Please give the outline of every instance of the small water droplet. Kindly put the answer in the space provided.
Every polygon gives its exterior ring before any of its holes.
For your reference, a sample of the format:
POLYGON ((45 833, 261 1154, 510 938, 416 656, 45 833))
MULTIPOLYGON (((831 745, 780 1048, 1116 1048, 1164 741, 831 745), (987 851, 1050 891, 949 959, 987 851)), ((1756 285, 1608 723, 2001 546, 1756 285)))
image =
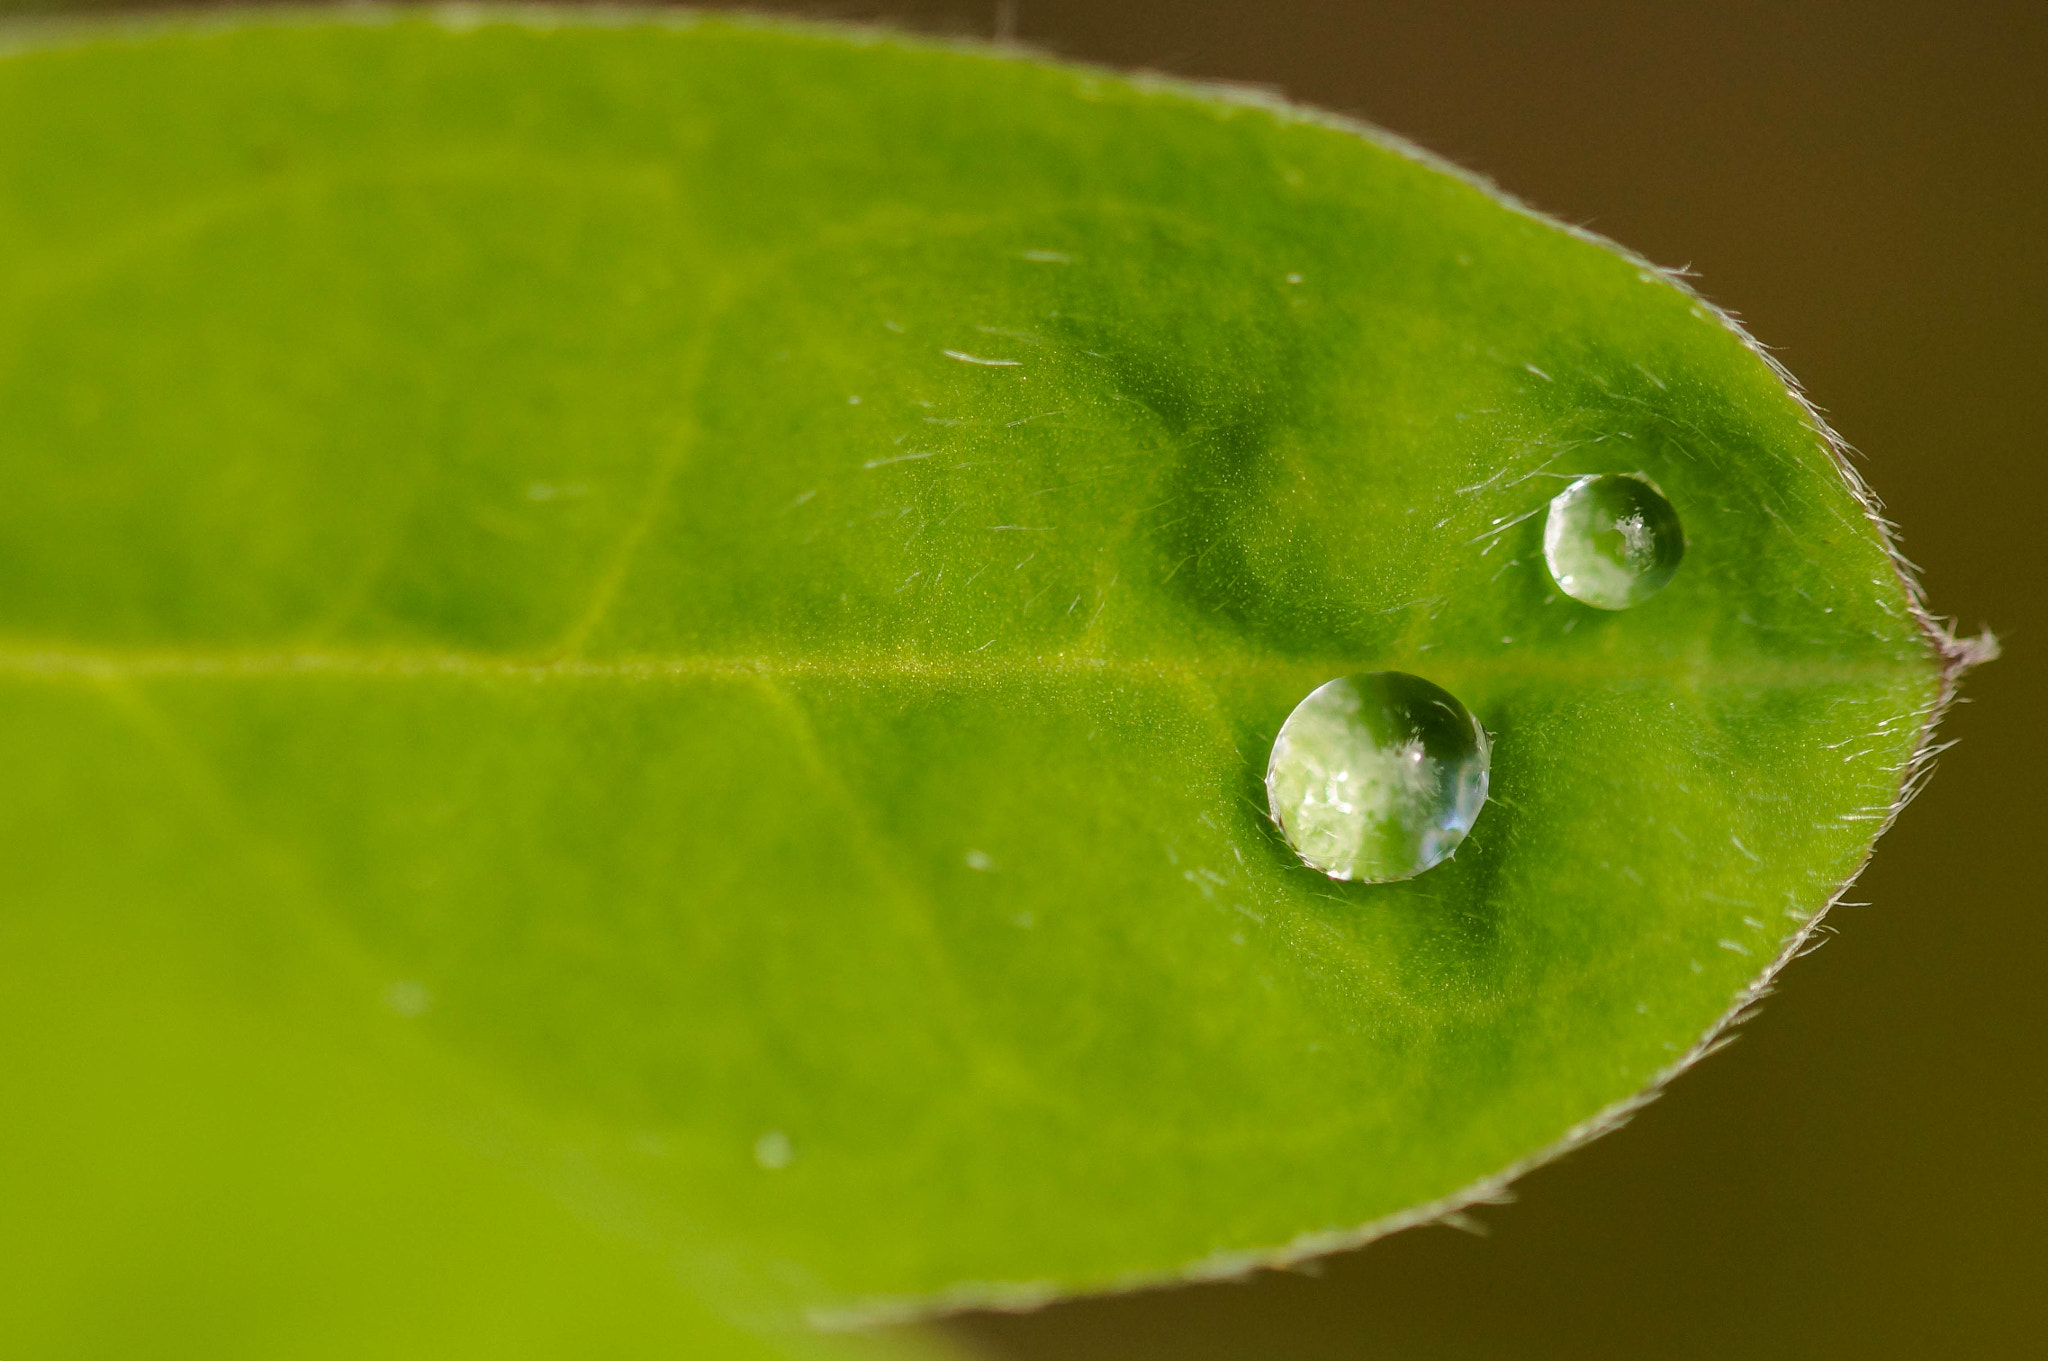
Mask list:
POLYGON ((421 983, 414 980, 400 980, 392 983, 385 990, 384 999, 387 1006, 399 1015, 410 1018, 424 1014, 432 1005, 432 993, 421 983))
POLYGON ((1334 879, 1384 883, 1414 877, 1448 858, 1465 838, 1487 797, 1490 739, 1481 724, 1455 697, 1426 679, 1385 670, 1337 678, 1316 689, 1292 711, 1276 736, 1267 774, 1270 813, 1303 861, 1334 879))
POLYGON ((788 1166, 794 1158, 793 1145, 788 1135, 780 1130, 769 1130, 760 1135, 753 1145, 753 1158, 759 1166, 767 1170, 778 1170, 788 1166))
POLYGON ((1551 500, 1544 531, 1544 556, 1558 587, 1575 599, 1599 609, 1619 611, 1644 602, 1664 588, 1678 568, 1685 551, 1685 536, 1676 510, 1645 475, 1584 475, 1551 500))
POLYGON ((971 849, 966 852, 964 859, 967 866, 973 870, 985 872, 993 870, 994 864, 993 859, 985 852, 978 849, 971 849))

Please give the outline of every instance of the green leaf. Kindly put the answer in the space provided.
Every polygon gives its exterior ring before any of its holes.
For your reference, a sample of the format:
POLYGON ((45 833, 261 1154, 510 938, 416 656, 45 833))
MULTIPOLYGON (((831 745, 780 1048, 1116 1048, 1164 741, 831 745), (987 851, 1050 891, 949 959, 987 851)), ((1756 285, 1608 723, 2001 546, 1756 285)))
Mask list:
MULTIPOLYGON (((37 998, 61 1059, 22 1068, 10 1105, 39 1115, 0 1143, 63 1192, 0 1209, 12 1242, 42 1234, 69 1197, 117 1202, 161 1176, 149 1237, 109 1208, 49 1270, 90 1282, 111 1232, 136 1260, 233 1261, 242 1221, 187 1200, 320 1207, 396 1186, 460 1202, 433 1223, 479 1281, 505 1256, 561 1255, 537 1309, 584 1309, 612 1254, 666 1264, 733 1317, 848 1316, 1231 1272, 1356 1241, 1487 1193, 1516 1170, 1613 1122, 1749 1000, 1861 864, 1916 764, 1946 682, 1940 642, 1826 434, 1739 330, 1660 272, 1347 124, 1241 96, 912 42, 780 25, 458 13, 77 31, 0 60, 0 356, 0 718, 10 771, 0 869, 11 887, 0 992, 37 998), (1405 884, 1340 884, 1301 866, 1267 820, 1260 778, 1279 721, 1321 682, 1372 668, 1415 672, 1455 693, 1492 732, 1492 796, 1456 860, 1405 884), (1654 600, 1614 613, 1565 598, 1542 563, 1542 509, 1570 476, 1645 473, 1683 517, 1684 564, 1654 600), (156 1017, 206 1017, 172 1045, 156 1017)), ((281 1258, 383 1292, 370 1229, 312 1248, 302 1225, 274 1236, 281 1258)))
MULTIPOLYGON (((74 873, 69 904, 39 885, 9 894, 0 1023, 8 1037, 6 1158, 0 1166, 0 1322, 10 1355, 38 1358, 419 1358, 685 1357, 707 1361, 854 1361, 869 1350, 767 1326, 757 1337, 713 1313, 745 1309, 749 1296, 703 1271, 687 1286, 659 1255, 488 1151, 489 1130, 395 1098, 394 1082, 430 1078, 402 1043, 359 1033, 353 1046, 293 1005, 250 1008, 248 988, 221 988, 176 913, 122 911, 83 893, 117 891, 114 875, 86 887, 74 873), (90 903, 91 921, 66 919, 79 903, 90 903)), ((37 719, 62 724, 59 710, 12 701, 0 723, 13 776, 48 801, 43 814, 59 826, 92 819, 85 783, 36 759, 90 759, 92 724, 64 727, 68 751, 27 730, 37 719)), ((217 854, 219 868, 156 895, 197 914, 247 899, 232 854, 217 854)), ((146 834, 122 846, 128 875, 153 859, 146 834)), ((928 1354, 905 1339, 893 1356, 928 1354)))

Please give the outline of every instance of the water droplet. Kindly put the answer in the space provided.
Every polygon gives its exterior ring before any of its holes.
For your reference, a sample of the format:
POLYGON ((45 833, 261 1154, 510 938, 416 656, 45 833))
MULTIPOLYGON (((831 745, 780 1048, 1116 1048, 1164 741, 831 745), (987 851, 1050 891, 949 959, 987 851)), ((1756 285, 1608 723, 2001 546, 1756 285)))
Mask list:
POLYGON ((1604 475, 1581 476, 1551 500, 1545 525, 1544 554, 1551 573, 1564 593, 1597 609, 1618 610, 1637 605, 1655 595, 1671 580, 1685 552, 1684 534, 1677 512, 1656 486, 1644 475, 1604 475))
POLYGON ((432 993, 421 983, 414 980, 400 980, 392 983, 385 990, 384 1001, 391 1010, 404 1017, 417 1017, 425 1013, 432 1005, 432 993))
POLYGON ((788 1166, 794 1158, 793 1145, 788 1135, 780 1130, 769 1130, 760 1135, 753 1145, 754 1161, 765 1170, 778 1170, 788 1166))
POLYGON ((1270 811, 1303 862, 1340 881, 1387 882, 1415 877, 1450 856, 1466 836, 1487 797, 1490 739, 1481 725, 1457 698, 1429 681, 1401 672, 1383 671, 1341 677, 1317 688, 1293 710, 1276 736, 1267 775, 1270 811))

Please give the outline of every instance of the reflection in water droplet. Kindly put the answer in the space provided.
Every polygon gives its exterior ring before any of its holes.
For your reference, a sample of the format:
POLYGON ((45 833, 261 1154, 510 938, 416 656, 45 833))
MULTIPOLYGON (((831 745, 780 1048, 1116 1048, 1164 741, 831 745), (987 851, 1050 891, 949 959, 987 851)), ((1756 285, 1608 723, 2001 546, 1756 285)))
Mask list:
POLYGON ((1413 878, 1449 857, 1465 837, 1487 797, 1490 741, 1483 727, 1457 698, 1427 680, 1389 670, 1342 677, 1317 688, 1292 711, 1276 737, 1266 777, 1271 814, 1303 861, 1335 879, 1384 882, 1413 878))
POLYGON ((1619 610, 1644 602, 1670 582, 1685 552, 1684 534, 1677 512, 1656 486, 1644 475, 1608 475, 1582 476, 1551 500, 1545 527, 1544 554, 1551 573, 1564 593, 1598 609, 1619 610))

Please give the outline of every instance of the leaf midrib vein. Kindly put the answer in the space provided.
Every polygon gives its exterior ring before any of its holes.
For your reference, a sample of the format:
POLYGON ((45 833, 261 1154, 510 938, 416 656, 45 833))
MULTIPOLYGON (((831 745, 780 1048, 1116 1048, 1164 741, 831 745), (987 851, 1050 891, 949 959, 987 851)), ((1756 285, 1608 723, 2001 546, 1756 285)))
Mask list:
MULTIPOLYGON (((0 678, 23 680, 193 679, 256 680, 299 678, 649 681, 742 680, 812 678, 848 681, 981 681, 1015 677, 1058 679, 1097 676, 1177 684, 1228 675, 1326 673, 1331 676, 1416 663, 1405 657, 1298 658, 1275 656, 1103 656, 1061 652, 1011 656, 972 653, 878 656, 692 653, 599 659, 565 656, 498 656, 450 650, 283 650, 95 649, 0 645, 0 678)), ((1533 656, 1463 657, 1440 654, 1429 662, 1433 672, 1586 682, 1662 681, 1698 684, 1790 686, 1922 679, 1932 671, 1907 661, 1716 660, 1711 662, 1641 660, 1619 669, 1598 658, 1571 665, 1533 656)))

